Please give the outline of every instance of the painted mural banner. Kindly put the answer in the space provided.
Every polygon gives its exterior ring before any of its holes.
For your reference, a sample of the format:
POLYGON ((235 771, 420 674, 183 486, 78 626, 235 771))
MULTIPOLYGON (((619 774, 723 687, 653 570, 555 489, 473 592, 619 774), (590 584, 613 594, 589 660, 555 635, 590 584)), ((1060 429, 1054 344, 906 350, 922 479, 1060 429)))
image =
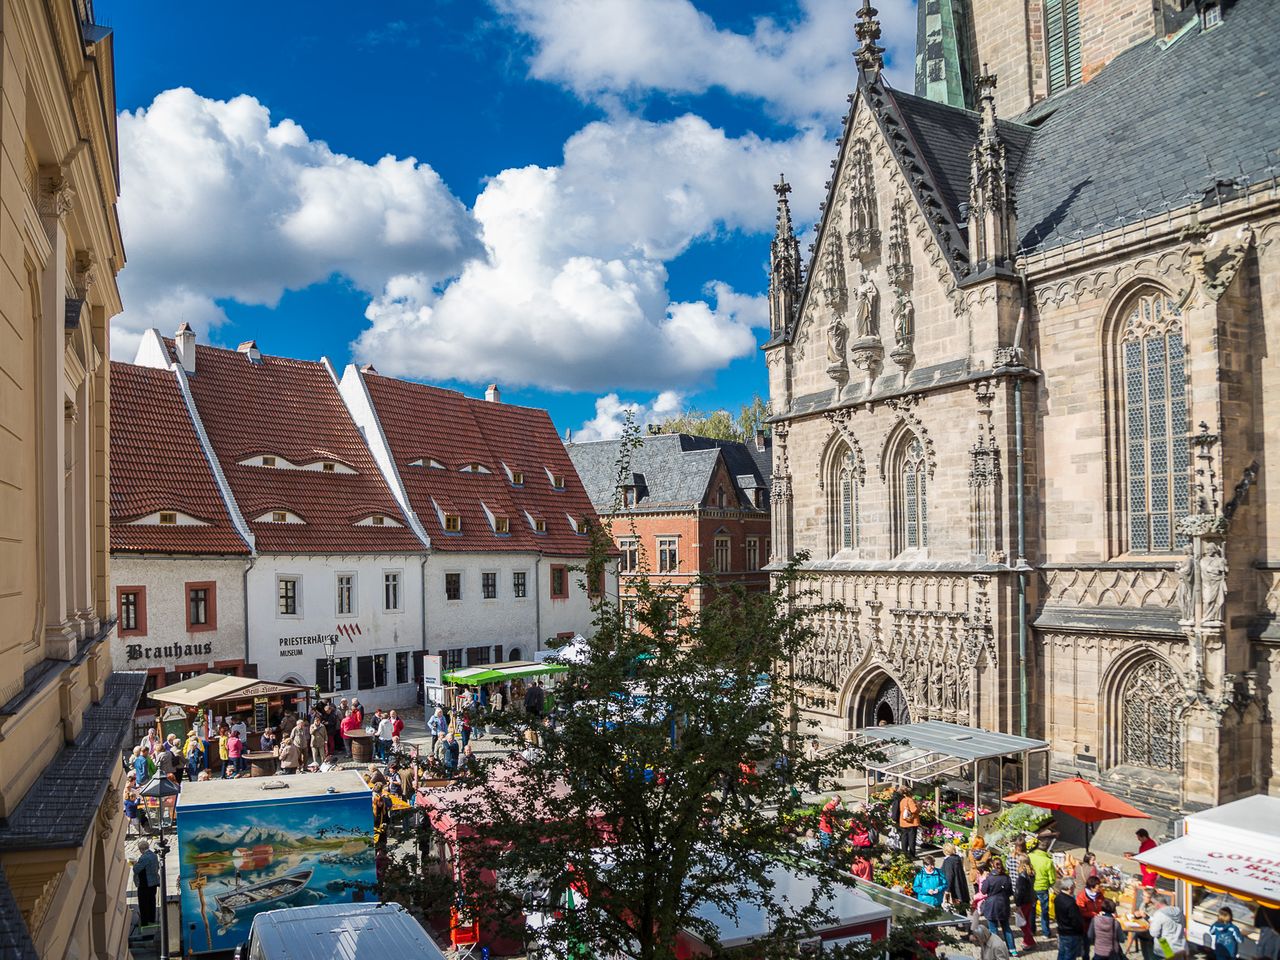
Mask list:
POLYGON ((184 954, 232 950, 247 938, 253 918, 260 912, 279 908, 375 899, 370 891, 376 880, 371 791, 354 770, 301 776, 186 783, 176 806, 184 954))

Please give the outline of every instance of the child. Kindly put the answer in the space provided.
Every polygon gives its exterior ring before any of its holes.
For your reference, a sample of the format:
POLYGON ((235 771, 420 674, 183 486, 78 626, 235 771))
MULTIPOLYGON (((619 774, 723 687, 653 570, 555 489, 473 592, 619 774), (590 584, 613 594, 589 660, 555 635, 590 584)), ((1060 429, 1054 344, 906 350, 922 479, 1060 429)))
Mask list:
POLYGON ((1243 937, 1239 927, 1234 924, 1232 911, 1225 907, 1219 910, 1217 922, 1212 925, 1209 932, 1213 939, 1215 960, 1236 960, 1243 937))

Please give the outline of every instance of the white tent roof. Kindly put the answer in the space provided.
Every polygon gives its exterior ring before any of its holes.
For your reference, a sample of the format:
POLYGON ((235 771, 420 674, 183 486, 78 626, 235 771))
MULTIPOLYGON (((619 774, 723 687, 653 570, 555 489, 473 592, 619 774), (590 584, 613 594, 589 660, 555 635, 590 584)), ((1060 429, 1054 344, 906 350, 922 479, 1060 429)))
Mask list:
POLYGON ((1280 908, 1280 798, 1257 795, 1186 817, 1186 835, 1139 854, 1135 859, 1159 873, 1221 891, 1225 891, 1280 908))

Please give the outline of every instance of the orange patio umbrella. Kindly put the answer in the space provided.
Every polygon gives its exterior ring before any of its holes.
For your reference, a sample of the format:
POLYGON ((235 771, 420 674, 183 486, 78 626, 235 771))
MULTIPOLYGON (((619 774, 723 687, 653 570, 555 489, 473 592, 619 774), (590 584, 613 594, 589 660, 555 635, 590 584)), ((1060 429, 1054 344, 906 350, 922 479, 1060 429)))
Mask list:
POLYGON ((1086 850, 1088 849, 1091 832, 1089 825, 1101 821, 1120 818, 1135 818, 1148 819, 1149 815, 1081 778, 1076 777, 1004 797, 1005 802, 1027 804, 1068 814, 1086 824, 1086 850))

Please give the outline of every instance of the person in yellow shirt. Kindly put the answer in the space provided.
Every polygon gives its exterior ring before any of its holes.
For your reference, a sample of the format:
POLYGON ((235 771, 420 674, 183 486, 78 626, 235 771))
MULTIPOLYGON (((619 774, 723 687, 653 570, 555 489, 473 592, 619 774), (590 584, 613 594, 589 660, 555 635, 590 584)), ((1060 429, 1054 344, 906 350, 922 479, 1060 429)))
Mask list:
POLYGON ((205 764, 205 744, 196 729, 192 727, 183 747, 183 752, 186 762, 189 780, 194 781, 198 778, 199 773, 205 764))

